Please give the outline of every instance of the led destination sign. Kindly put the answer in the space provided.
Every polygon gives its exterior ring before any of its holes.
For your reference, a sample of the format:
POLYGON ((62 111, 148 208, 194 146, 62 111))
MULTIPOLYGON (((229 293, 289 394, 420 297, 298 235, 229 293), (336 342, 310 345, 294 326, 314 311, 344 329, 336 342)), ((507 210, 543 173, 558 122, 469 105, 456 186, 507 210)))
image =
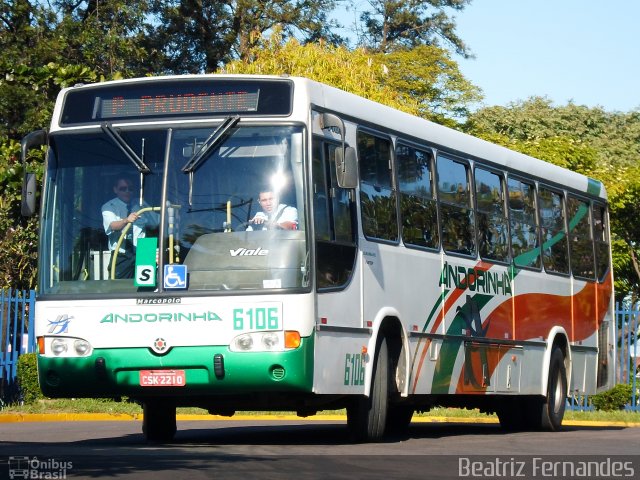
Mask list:
POLYGON ((252 92, 243 91, 207 92, 176 94, 143 95, 135 98, 127 98, 120 96, 109 98, 96 97, 96 111, 95 118, 103 119, 165 115, 174 115, 237 112, 256 112, 258 108, 259 88, 252 92))
POLYGON ((164 79, 160 77, 143 81, 105 84, 73 89, 66 93, 60 123, 64 126, 97 123, 116 120, 140 120, 228 115, 236 113, 243 115, 290 115, 292 106, 293 85, 291 81, 276 79, 259 79, 255 80, 220 78, 178 78, 164 79))

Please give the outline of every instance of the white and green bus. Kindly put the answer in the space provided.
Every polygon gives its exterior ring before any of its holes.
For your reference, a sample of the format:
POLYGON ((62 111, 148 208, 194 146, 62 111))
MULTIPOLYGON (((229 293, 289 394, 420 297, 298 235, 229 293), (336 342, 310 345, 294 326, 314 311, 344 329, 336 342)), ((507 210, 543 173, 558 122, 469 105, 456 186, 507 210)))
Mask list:
MULTIPOLYGON (((355 440, 374 441, 407 427, 414 412, 440 405, 496 411, 504 428, 560 429, 567 394, 591 394, 612 385, 615 341, 612 332, 612 280, 606 192, 600 182, 308 79, 280 76, 198 75, 132 79, 71 87, 59 93, 50 130, 33 132, 22 141, 23 159, 31 148, 48 145, 40 212, 39 280, 36 312, 39 382, 49 397, 128 397, 144 405, 143 431, 149 440, 169 441, 176 433, 176 406, 197 406, 222 416, 245 410, 295 411, 303 417, 324 409, 346 408, 348 429, 355 440), (126 212, 111 208, 128 192, 126 212), (263 193, 267 192, 273 209, 265 213, 263 193), (288 222, 278 222, 279 211, 287 209, 288 222)), ((23 214, 36 212, 34 175, 25 173, 23 214)))

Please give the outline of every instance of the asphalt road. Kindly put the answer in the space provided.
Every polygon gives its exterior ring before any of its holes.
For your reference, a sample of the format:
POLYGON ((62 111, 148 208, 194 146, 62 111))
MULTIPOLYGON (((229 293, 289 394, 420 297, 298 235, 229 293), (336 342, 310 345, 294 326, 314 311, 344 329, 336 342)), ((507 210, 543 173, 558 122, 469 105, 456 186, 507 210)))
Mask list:
POLYGON ((105 421, 0 423, 0 478, 67 478, 71 479, 126 478, 161 480, 229 478, 253 479, 314 478, 328 479, 464 478, 640 478, 640 428, 610 427, 568 427, 557 433, 535 432, 505 433, 495 424, 413 423, 408 435, 373 444, 352 444, 348 442, 344 421, 303 421, 227 420, 223 421, 179 421, 175 441, 167 445, 147 444, 142 437, 140 421, 105 421))

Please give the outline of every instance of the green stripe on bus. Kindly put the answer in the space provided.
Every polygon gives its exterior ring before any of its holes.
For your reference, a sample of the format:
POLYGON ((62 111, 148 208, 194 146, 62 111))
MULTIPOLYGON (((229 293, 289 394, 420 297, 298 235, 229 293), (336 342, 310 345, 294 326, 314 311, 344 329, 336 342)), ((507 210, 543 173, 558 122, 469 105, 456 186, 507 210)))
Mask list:
POLYGON ((38 356, 38 367, 40 384, 45 395, 52 397, 98 397, 128 395, 155 395, 168 392, 181 395, 223 395, 256 392, 311 392, 313 387, 314 343, 313 337, 303 338, 299 348, 282 352, 230 352, 228 346, 196 346, 174 347, 167 354, 160 356, 151 352, 149 348, 117 348, 95 349, 91 356, 82 358, 55 358, 38 356), (165 388, 140 386, 139 375, 140 370, 185 370, 186 386, 165 388), (222 355, 224 362, 224 377, 218 378, 214 371, 214 357, 218 354, 222 355), (98 358, 104 359, 104 375, 99 373, 95 363, 98 358))
POLYGON ((602 188, 602 183, 599 181, 588 177, 587 193, 598 196, 601 194, 602 188))
POLYGON ((447 330, 447 335, 450 337, 443 341, 437 363, 435 368, 431 393, 438 394, 448 394, 451 385, 453 372, 460 348, 464 343, 462 336, 464 331, 469 329, 468 321, 472 322, 471 302, 475 302, 479 312, 495 295, 476 294, 472 297, 467 295, 467 302, 463 306, 458 308, 458 311, 447 330))

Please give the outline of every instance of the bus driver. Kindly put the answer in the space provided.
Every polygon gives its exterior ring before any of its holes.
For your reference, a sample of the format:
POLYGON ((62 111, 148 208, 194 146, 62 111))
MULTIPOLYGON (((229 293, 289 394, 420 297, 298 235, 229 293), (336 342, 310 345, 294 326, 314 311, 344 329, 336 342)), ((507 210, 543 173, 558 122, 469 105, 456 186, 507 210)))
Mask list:
MULTIPOLYGON (((262 211, 258 212, 248 223, 260 226, 262 230, 273 229, 273 228, 289 230, 297 230, 298 226, 298 217, 297 208, 279 203, 279 197, 271 190, 265 189, 260 191, 258 200, 262 211)), ((247 228, 248 231, 255 230, 250 224, 247 228)))

